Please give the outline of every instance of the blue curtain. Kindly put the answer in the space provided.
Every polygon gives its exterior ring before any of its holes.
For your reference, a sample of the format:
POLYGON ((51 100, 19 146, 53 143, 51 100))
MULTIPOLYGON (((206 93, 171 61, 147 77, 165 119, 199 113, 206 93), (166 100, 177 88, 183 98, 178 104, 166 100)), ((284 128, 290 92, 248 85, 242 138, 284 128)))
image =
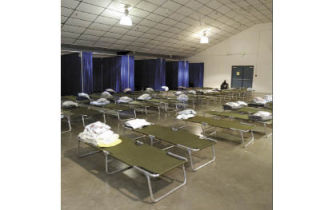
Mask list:
POLYGON ((166 80, 167 86, 171 89, 176 89, 180 86, 187 87, 189 87, 189 65, 188 61, 176 61, 174 62, 166 62, 166 80))
POLYGON ((82 85, 81 84, 81 59, 78 53, 73 53, 75 54, 62 55, 61 58, 61 94, 62 96, 69 95, 75 95, 81 92, 82 85))
POLYGON ((203 87, 204 73, 204 63, 189 63, 189 86, 192 87, 203 87))
POLYGON ((106 88, 111 88, 118 92, 120 91, 120 87, 121 71, 121 57, 119 56, 115 57, 103 58, 102 60, 102 64, 103 84, 103 90, 108 89, 106 88))
POLYGON ((135 61, 135 88, 138 90, 142 90, 148 87, 150 87, 156 90, 161 90, 161 86, 167 85, 166 84, 166 74, 165 70, 166 68, 164 59, 150 59, 148 60, 139 60, 135 61))
POLYGON ((124 55, 122 56, 121 57, 121 67, 120 86, 120 90, 122 91, 127 88, 131 88, 133 92, 135 88, 134 79, 134 71, 135 73, 134 64, 134 56, 124 55))
POLYGON ((102 92, 104 90, 103 87, 103 77, 102 62, 102 58, 93 58, 93 92, 97 92, 95 93, 102 92))
POLYGON ((82 61, 82 92, 90 94, 93 92, 93 71, 92 56, 92 52, 82 52, 82 57, 81 55, 82 61))
POLYGON ((168 86, 170 90, 176 90, 178 87, 178 62, 166 62, 166 85, 168 86))

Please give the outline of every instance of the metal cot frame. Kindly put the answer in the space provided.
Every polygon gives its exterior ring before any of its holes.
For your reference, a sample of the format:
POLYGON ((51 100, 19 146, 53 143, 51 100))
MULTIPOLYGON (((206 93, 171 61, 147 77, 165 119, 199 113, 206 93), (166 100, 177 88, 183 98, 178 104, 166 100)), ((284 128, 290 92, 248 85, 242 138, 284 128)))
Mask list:
MULTIPOLYGON (((80 143, 83 143, 96 149, 98 149, 96 147, 90 144, 82 142, 80 138, 78 136, 78 145, 77 149, 78 157, 81 158, 89 156, 97 153, 103 151, 103 152, 105 156, 105 172, 109 175, 124 171, 133 168, 144 174, 147 180, 148 188, 150 196, 151 201, 155 203, 161 200, 174 192, 179 189, 186 184, 187 181, 185 167, 185 162, 182 166, 183 175, 184 177, 180 184, 162 195, 156 198, 153 193, 151 179, 154 178, 160 178, 162 174, 154 173, 150 172, 140 167, 136 166, 129 166, 111 171, 110 172, 109 166, 109 162, 113 159, 115 159, 121 162, 123 162, 122 161, 112 156, 112 154, 106 150, 97 150, 89 152, 84 154, 80 154, 80 143)), ((169 152, 167 152, 167 154, 175 158, 187 161, 187 159, 183 157, 173 153, 169 152)), ((136 141, 140 144, 144 144, 142 142, 138 141, 136 141)))
MULTIPOLYGON (((167 147, 162 149, 163 150, 167 150, 175 146, 179 148, 187 151, 190 161, 190 163, 192 171, 196 171, 205 166, 215 161, 216 158, 215 153, 214 145, 212 145, 212 158, 208 161, 196 167, 193 162, 193 160, 192 153, 200 151, 200 149, 196 148, 192 148, 184 145, 178 144, 173 144, 167 141, 163 140, 160 139, 153 135, 149 135, 143 134, 144 135, 137 137, 139 138, 143 138, 148 137, 150 141, 150 145, 153 146, 155 141, 156 140, 165 142, 171 145, 167 147)), ((217 143, 217 141, 211 138, 205 136, 204 139, 206 139, 214 142, 217 143)), ((133 131, 137 133, 141 134, 140 132, 131 128, 124 126, 124 127, 133 131)), ((173 127, 172 129, 174 130, 173 127)), ((174 154, 173 152, 172 154, 174 154)))

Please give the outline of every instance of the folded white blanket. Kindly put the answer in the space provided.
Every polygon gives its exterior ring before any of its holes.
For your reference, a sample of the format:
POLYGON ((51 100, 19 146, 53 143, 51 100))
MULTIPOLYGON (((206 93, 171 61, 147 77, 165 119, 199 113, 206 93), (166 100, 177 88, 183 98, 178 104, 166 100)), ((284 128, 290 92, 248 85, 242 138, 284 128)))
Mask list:
POLYGON ((106 144, 110 144, 118 140, 119 139, 119 135, 110 130, 110 126, 107 125, 99 121, 90 124, 85 127, 84 131, 79 134, 79 137, 85 142, 90 143, 94 145, 98 145, 100 143, 106 144))
POLYGON ((194 114, 180 114, 175 118, 180 119, 187 119, 191 118, 195 116, 194 114))
POLYGON ((115 93, 115 91, 113 89, 109 88, 104 91, 106 91, 110 93, 115 93))
POLYGON ((78 97, 84 97, 90 100, 90 98, 88 94, 84 93, 78 93, 78 97))
POLYGON ((273 115, 269 112, 265 111, 259 111, 255 113, 254 112, 253 116, 266 117, 271 116, 273 115))
POLYGON ((134 120, 129 120, 125 122, 125 125, 128 127, 132 127, 130 128, 136 129, 141 128, 145 126, 151 125, 152 124, 144 119, 132 119, 134 120))
POLYGON ((272 102, 273 100, 273 96, 271 95, 266 95, 262 98, 268 102, 272 102))
POLYGON ((132 92, 132 89, 131 88, 127 88, 123 90, 124 93, 131 92, 132 92))
POLYGON ((242 101, 238 101, 235 103, 238 103, 241 107, 248 106, 248 104, 246 102, 242 101))
POLYGON ((149 92, 153 92, 154 90, 154 89, 149 87, 145 89, 147 90, 145 91, 149 92))
POLYGON ((184 94, 182 94, 178 96, 177 99, 178 101, 183 102, 189 101, 188 100, 188 96, 184 94))
POLYGON ((254 103, 258 104, 262 104, 263 105, 267 103, 267 100, 264 99, 260 97, 255 97, 253 100, 254 103))
POLYGON ((189 90, 188 92, 189 94, 193 94, 196 95, 196 91, 194 90, 189 90))
POLYGON ((233 108, 239 108, 242 106, 236 102, 227 102, 225 105, 229 106, 233 108))
POLYGON ((132 101, 133 101, 133 99, 129 97, 125 96, 122 97, 121 96, 117 102, 120 103, 128 103, 132 101))
POLYGON ((182 94, 184 93, 181 91, 176 91, 175 94, 177 96, 181 95, 182 94))
POLYGON ((114 97, 107 91, 103 91, 105 92, 101 93, 101 97, 104 98, 109 99, 114 97))
POLYGON ((152 97, 148 94, 143 94, 136 99, 141 100, 150 100, 151 98, 152 97))
POLYGON ((62 107, 64 108, 77 107, 78 107, 78 103, 71 101, 65 101, 62 103, 62 107))
POLYGON ((162 86, 161 88, 165 91, 169 91, 169 88, 166 86, 162 86))
POLYGON ((196 115, 197 113, 195 110, 191 109, 186 109, 177 113, 180 115, 187 114, 192 114, 196 115))
POLYGON ((101 98, 95 101, 90 102, 91 105, 99 106, 103 106, 109 104, 110 104, 110 100, 109 102, 108 100, 104 98, 101 98))

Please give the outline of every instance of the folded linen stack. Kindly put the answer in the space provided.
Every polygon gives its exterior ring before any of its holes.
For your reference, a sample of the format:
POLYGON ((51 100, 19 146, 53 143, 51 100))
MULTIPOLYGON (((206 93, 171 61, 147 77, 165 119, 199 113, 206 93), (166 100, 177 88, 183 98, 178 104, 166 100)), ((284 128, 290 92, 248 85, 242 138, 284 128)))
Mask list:
POLYGON ((152 88, 148 87, 147 89, 146 87, 146 92, 153 92, 155 90, 152 88))
POLYGON ((165 91, 169 91, 169 88, 166 86, 162 86, 161 89, 163 89, 165 91))
POLYGON ((268 102, 272 102, 273 100, 273 96, 271 95, 266 95, 262 98, 268 102))
POLYGON ((183 94, 182 94, 178 96, 177 99, 177 100, 181 102, 185 102, 189 100, 187 99, 189 99, 187 95, 183 94))
POLYGON ((132 89, 131 88, 127 88, 122 91, 125 93, 131 93, 132 91, 132 89))
POLYGON ((107 91, 105 91, 101 93, 101 98, 103 98, 110 99, 114 97, 107 91))
POLYGON ((110 88, 109 88, 104 91, 106 91, 110 93, 110 94, 114 94, 115 92, 116 91, 110 88))
POLYGON ((129 97, 125 96, 121 97, 117 100, 117 103, 128 103, 133 101, 133 99, 129 97))
POLYGON ((194 90, 189 90, 188 92, 189 94, 193 94, 196 95, 196 91, 194 90))
POLYGON ((268 101, 260 97, 255 97, 253 100, 253 101, 255 104, 259 104, 263 105, 267 103, 268 101))
POLYGON ((272 118, 272 114, 270 112, 264 111, 259 111, 250 116, 248 117, 252 120, 261 121, 271 120, 272 118))
POLYGON ((197 114, 196 111, 195 111, 192 109, 185 109, 185 110, 178 112, 178 116, 175 118, 180 119, 188 119, 193 117, 197 114))
POLYGON ((129 120, 125 122, 125 125, 128 127, 135 129, 141 128, 152 124, 144 119, 132 119, 134 120, 129 120))
POLYGON ((113 132, 108 125, 103 123, 99 121, 96 122, 90 124, 85 127, 84 131, 79 134, 80 139, 85 142, 88 143, 101 147, 107 147, 114 146, 122 142, 119 138, 119 135, 113 132))
POLYGON ((85 100, 90 100, 90 96, 88 94, 84 93, 78 93, 78 101, 79 99, 82 100, 84 99, 85 100))
POLYGON ((78 107, 78 103, 71 101, 65 101, 62 103, 62 107, 65 108, 67 108, 78 107))
POLYGON ((150 100, 151 98, 152 97, 148 94, 143 94, 136 99, 138 100, 150 100))
POLYGON ((109 102, 108 100, 104 98, 101 98, 95 101, 90 102, 91 105, 98 106, 103 106, 109 104, 110 104, 110 100, 109 102))

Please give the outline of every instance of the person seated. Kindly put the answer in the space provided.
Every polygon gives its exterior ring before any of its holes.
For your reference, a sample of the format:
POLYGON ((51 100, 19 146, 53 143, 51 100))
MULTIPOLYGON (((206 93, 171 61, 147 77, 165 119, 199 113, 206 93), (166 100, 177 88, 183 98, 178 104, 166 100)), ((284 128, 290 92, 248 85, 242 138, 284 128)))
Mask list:
POLYGON ((223 90, 224 89, 228 89, 229 87, 228 83, 227 83, 225 79, 224 81, 221 85, 220 89, 223 90))

